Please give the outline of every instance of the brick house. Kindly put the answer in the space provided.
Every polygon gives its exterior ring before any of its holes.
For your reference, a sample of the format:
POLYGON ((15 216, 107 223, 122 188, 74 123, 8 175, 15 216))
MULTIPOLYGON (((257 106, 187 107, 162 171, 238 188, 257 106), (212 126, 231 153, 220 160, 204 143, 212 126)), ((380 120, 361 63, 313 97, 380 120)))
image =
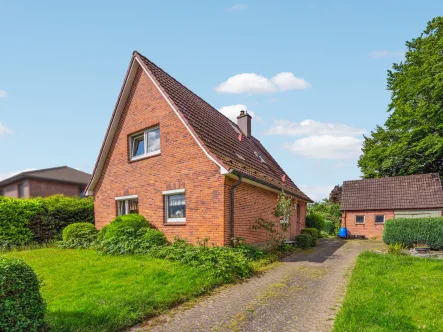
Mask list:
POLYGON ((91 177, 90 174, 65 166, 23 172, 8 178, 0 181, 0 195, 10 197, 20 198, 43 197, 49 196, 57 194, 62 194, 66 196, 83 196, 84 191, 91 177))
POLYGON ((381 238, 385 221, 394 218, 401 218, 437 217, 442 216, 443 202, 443 192, 439 174, 435 173, 417 175, 348 181, 344 181, 341 200, 342 222, 342 227, 346 227, 352 235, 363 235, 368 238, 381 238))
POLYGON ((170 241, 177 235, 194 243, 200 239, 208 238, 219 245, 229 245, 232 238, 240 237, 251 243, 263 243, 267 238, 266 231, 250 229, 259 217, 280 222, 271 214, 276 205, 278 193, 283 190, 294 200, 289 230, 284 235, 290 240, 305 226, 306 204, 312 201, 294 183, 263 146, 251 133, 251 116, 245 112, 240 112, 237 125, 138 52, 134 52, 99 154, 90 183, 86 193, 95 197, 95 218, 97 229, 111 222, 117 215, 137 212, 146 217, 153 226, 164 232, 170 241))

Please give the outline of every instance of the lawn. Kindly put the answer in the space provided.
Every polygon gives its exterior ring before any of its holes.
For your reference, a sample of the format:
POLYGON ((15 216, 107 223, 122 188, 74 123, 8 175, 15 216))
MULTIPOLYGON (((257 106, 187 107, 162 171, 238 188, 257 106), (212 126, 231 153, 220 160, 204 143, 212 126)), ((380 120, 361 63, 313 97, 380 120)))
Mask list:
POLYGON ((75 250, 47 248, 43 249, 7 253, 7 257, 23 258, 34 270, 44 283, 40 290, 47 303, 47 320, 52 330, 61 331, 115 331, 135 324, 145 318, 157 314, 163 310, 204 292, 219 283, 219 281, 194 268, 165 260, 148 258, 144 256, 112 256, 100 255, 96 250, 75 250))
POLYGON ((418 258, 408 256, 386 255, 366 252, 360 255, 354 268, 342 308, 337 317, 335 323, 334 331, 443 331, 443 261, 418 258))

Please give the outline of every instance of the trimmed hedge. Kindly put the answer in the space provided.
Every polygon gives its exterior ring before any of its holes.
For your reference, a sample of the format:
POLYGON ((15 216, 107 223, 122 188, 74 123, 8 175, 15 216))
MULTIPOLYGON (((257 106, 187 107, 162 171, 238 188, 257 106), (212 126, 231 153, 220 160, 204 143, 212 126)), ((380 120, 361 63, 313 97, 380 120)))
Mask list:
POLYGON ((31 267, 19 259, 0 257, 0 331, 41 331, 45 330, 44 316, 46 308, 44 301, 41 296, 39 290, 39 281, 31 267))
POLYGON ((135 234, 142 228, 149 228, 150 226, 149 222, 142 215, 136 214, 130 214, 126 215, 119 216, 113 220, 110 224, 106 226, 106 230, 104 230, 102 234, 104 240, 109 240, 115 238, 122 237, 132 232, 135 234))
POLYGON ((399 243, 405 246, 410 246, 416 244, 427 244, 433 249, 443 249, 443 217, 439 217, 435 218, 413 218, 415 219, 404 218, 392 219, 385 222, 383 234, 383 241, 388 244, 394 244, 399 243))
POLYGON ((306 216, 306 226, 309 228, 314 228, 320 231, 324 228, 325 220, 321 214, 314 212, 310 211, 306 216))
POLYGON ((97 234, 98 232, 93 224, 84 222, 74 223, 69 225, 64 229, 62 233, 63 241, 62 247, 67 248, 89 248, 94 242, 97 238, 97 234))
POLYGON ((309 234, 300 234, 295 237, 296 245, 298 247, 302 249, 307 249, 311 247, 312 241, 312 236, 309 234))
POLYGON ((51 197, 41 198, 21 199, 5 197, 0 197, 0 247, 7 248, 24 245, 33 242, 43 243, 53 239, 60 239, 62 231, 67 225, 78 222, 83 222, 94 223, 94 204, 92 199, 86 198, 81 198, 65 197, 61 195, 49 196, 51 197))
POLYGON ((301 234, 307 234, 311 236, 312 238, 311 246, 313 247, 316 246, 318 238, 319 238, 319 231, 315 228, 305 228, 301 230, 301 234))

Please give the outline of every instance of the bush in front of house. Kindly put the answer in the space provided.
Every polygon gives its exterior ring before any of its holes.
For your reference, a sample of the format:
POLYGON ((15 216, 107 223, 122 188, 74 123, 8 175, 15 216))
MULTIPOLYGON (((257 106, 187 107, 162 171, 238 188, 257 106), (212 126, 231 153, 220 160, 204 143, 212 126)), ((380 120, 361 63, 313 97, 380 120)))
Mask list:
POLYGON ((8 249, 14 247, 26 245, 34 242, 41 243, 47 242, 54 239, 61 239, 61 233, 63 229, 71 223, 84 222, 94 223, 94 204, 92 199, 86 198, 79 198, 65 197, 61 195, 49 196, 51 197, 41 198, 21 199, 4 197, 0 197, 0 249, 8 249))
POLYGON ((330 235, 334 235, 335 233, 335 225, 333 221, 329 220, 325 220, 322 231, 323 231, 330 235))
POLYGON ((97 231, 94 225, 90 223, 84 222, 80 222, 78 223, 74 223, 69 225, 63 230, 62 234, 63 240, 62 247, 67 248, 89 248, 93 242, 97 240, 97 231))
POLYGON ((443 249, 443 217, 438 217, 434 218, 416 218, 412 219, 404 218, 392 219, 385 222, 383 233, 383 241, 388 244, 394 244, 399 243, 405 246, 410 246, 418 244, 427 244, 433 249, 443 249))
POLYGON ((312 236, 309 234, 300 234, 295 237, 296 245, 299 248, 303 249, 307 249, 311 247, 312 243, 312 236))
POLYGON ((129 214, 116 217, 108 226, 107 224, 105 231, 103 231, 103 240, 110 240, 114 238, 119 238, 132 235, 134 237, 140 229, 145 228, 149 228, 150 226, 149 222, 142 215, 136 214, 129 214))
POLYGON ((312 247, 316 246, 318 238, 319 238, 319 231, 315 228, 305 228, 301 230, 301 234, 308 234, 311 236, 312 240, 311 245, 312 247))
POLYGON ((321 214, 311 211, 306 215, 306 226, 309 228, 315 228, 319 231, 320 231, 324 228, 325 220, 321 214))
POLYGON ((0 257, 0 331, 41 331, 45 330, 44 316, 46 308, 45 304, 40 294, 39 289, 40 285, 36 275, 29 265, 18 259, 10 258, 0 257))

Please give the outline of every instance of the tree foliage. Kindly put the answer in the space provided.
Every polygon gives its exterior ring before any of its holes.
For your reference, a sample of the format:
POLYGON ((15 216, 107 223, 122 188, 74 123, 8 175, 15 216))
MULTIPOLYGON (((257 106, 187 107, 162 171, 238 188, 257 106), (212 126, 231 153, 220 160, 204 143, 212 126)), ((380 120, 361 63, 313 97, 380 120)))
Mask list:
MULTIPOLYGON (((322 201, 313 203, 308 205, 308 215, 314 213, 318 215, 322 216, 325 221, 331 221, 334 225, 335 234, 336 232, 337 234, 340 227, 341 220, 341 216, 340 205, 333 202, 327 199, 323 199, 322 201)), ((322 229, 326 231, 328 230, 322 229)))
POLYGON ((407 50, 404 61, 393 65, 393 69, 388 71, 387 88, 391 93, 391 101, 388 108, 389 116, 384 126, 377 126, 370 136, 364 138, 363 153, 358 162, 363 174, 364 178, 376 178, 390 176, 417 174, 437 172, 443 179, 443 17, 437 17, 428 23, 427 27, 419 37, 406 42, 407 50))
POLYGON ((329 201, 330 201, 336 204, 340 204, 341 202, 342 190, 344 188, 340 185, 336 185, 332 190, 329 197, 329 201))

